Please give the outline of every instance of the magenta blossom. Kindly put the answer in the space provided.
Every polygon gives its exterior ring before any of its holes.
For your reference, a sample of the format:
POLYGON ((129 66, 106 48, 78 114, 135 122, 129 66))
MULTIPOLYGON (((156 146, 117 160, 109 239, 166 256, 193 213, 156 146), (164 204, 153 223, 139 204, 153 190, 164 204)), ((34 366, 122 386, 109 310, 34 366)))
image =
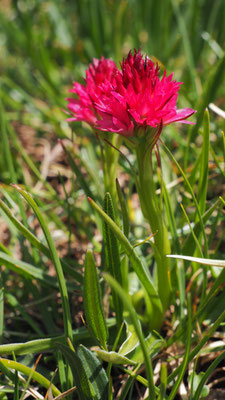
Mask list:
POLYGON ((66 100, 69 102, 67 106, 72 116, 68 121, 84 121, 88 123, 93 126, 95 126, 97 122, 101 118, 96 108, 95 104, 101 97, 101 86, 106 80, 110 84, 113 80, 115 75, 118 71, 116 65, 112 60, 101 57, 100 61, 99 59, 94 59, 92 64, 89 65, 89 68, 86 72, 85 86, 75 81, 73 87, 74 88, 69 91, 77 95, 77 98, 67 98, 66 100))
POLYGON ((116 132, 126 136, 136 136, 140 132, 145 132, 148 127, 157 128, 161 131, 162 126, 170 124, 174 122, 179 122, 191 124, 191 122, 185 120, 196 111, 189 108, 177 109, 176 104, 179 88, 182 83, 172 80, 173 74, 166 76, 166 70, 161 80, 159 77, 159 67, 152 62, 147 56, 143 57, 140 51, 134 50, 134 55, 130 52, 125 60, 122 61, 121 69, 111 82, 106 81, 101 84, 101 94, 96 101, 95 106, 101 116, 101 120, 97 124, 98 129, 105 131, 116 132))
POLYGON ((179 90, 181 83, 172 79, 173 73, 166 77, 166 70, 160 80, 159 75, 159 67, 152 62, 147 56, 143 57, 140 51, 134 50, 134 55, 130 51, 126 59, 124 59, 119 70, 113 61, 103 57, 99 60, 95 59, 86 72, 85 86, 76 82, 70 92, 77 94, 77 98, 68 98, 68 107, 72 116, 68 121, 85 121, 99 130, 119 133, 124 136, 139 136, 147 133, 151 129, 154 137, 153 142, 156 142, 164 125, 166 125, 176 122, 191 124, 187 119, 196 111, 189 108, 177 109, 176 104, 179 90))

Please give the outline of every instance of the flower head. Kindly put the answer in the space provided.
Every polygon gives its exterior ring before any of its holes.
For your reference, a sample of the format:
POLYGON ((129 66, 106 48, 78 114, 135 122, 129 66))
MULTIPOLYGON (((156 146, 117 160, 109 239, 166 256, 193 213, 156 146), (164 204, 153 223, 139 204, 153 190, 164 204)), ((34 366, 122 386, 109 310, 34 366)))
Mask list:
POLYGON ((176 105, 179 89, 182 83, 173 80, 173 73, 166 77, 166 70, 160 80, 159 74, 159 66, 138 51, 134 50, 134 54, 130 51, 126 59, 124 59, 119 70, 113 61, 103 57, 99 60, 95 59, 86 72, 85 86, 76 82, 70 91, 78 96, 78 98, 68 98, 68 108, 72 115, 69 121, 85 121, 99 130, 104 131, 115 132, 125 136, 133 137, 145 135, 150 132, 152 146, 156 143, 164 125, 170 124, 174 122, 179 122, 191 124, 187 119, 196 111, 189 108, 177 109, 176 105))
POLYGON ((181 109, 177 109, 176 104, 179 90, 181 83, 172 79, 173 74, 166 76, 166 70, 161 80, 159 77, 159 67, 152 62, 147 56, 143 57, 140 51, 135 50, 133 55, 130 51, 127 57, 121 64, 121 69, 112 82, 107 81, 101 84, 101 96, 97 99, 95 105, 101 117, 97 125, 98 129, 105 131, 117 132, 125 136, 137 136, 139 131, 143 134, 149 127, 154 128, 158 128, 161 132, 162 126, 170 124, 177 121, 192 124, 185 120, 196 111, 189 108, 181 109))
POLYGON ((99 59, 94 59, 92 64, 89 65, 89 68, 86 72, 86 77, 84 85, 74 81, 73 88, 69 91, 76 94, 78 98, 67 98, 68 103, 67 107, 71 113, 72 117, 67 120, 72 121, 84 121, 88 123, 93 126, 96 125, 97 121, 101 118, 95 106, 95 103, 101 95, 101 90, 100 85, 107 81, 111 83, 117 70, 116 64, 112 60, 101 57, 100 61, 99 59))

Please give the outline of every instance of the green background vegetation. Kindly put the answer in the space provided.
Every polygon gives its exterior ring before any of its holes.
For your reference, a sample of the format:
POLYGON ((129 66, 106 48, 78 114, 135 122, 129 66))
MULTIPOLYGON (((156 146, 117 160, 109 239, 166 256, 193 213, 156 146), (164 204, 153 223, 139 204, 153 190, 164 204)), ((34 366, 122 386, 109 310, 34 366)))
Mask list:
MULTIPOLYGON (((104 256, 100 257, 102 222, 86 199, 88 195, 102 205, 104 192, 98 143, 91 130, 79 123, 68 124, 64 111, 69 90, 73 81, 81 81, 92 58, 109 57, 119 63, 132 48, 140 48, 169 73, 174 72, 174 79, 183 82, 178 101, 178 108, 191 107, 198 111, 192 118, 197 123, 191 127, 174 124, 163 129, 162 138, 183 170, 184 176, 174 161, 161 149, 164 183, 174 182, 169 194, 164 190, 165 217, 171 234, 172 253, 224 260, 224 203, 218 198, 224 194, 225 163, 224 116, 220 111, 225 109, 225 2, 221 0, 192 0, 188 1, 168 0, 99 0, 49 1, 27 0, 13 1, 1 0, 0 5, 0 195, 11 211, 1 206, 0 219, 0 358, 0 391, 0 399, 21 399, 27 387, 35 387, 44 397, 56 367, 54 397, 77 384, 78 390, 72 394, 73 398, 95 398, 92 391, 93 387, 98 398, 110 398, 112 377, 115 396, 122 386, 119 399, 139 398, 149 384, 152 389, 151 366, 145 361, 147 374, 141 370, 139 377, 129 376, 130 371, 109 364, 106 375, 103 369, 91 387, 83 384, 101 364, 87 348, 97 343, 82 325, 79 314, 83 311, 82 294, 84 257, 91 242, 97 264, 104 270, 104 256), (18 184, 30 193, 36 202, 32 209, 32 199, 28 196, 26 203, 10 183, 18 184), (30 381, 31 371, 39 353, 47 350, 37 367, 38 374, 30 381), (64 333, 71 339, 76 350, 76 358, 64 339, 64 333), (67 155, 60 153, 59 137, 68 146, 67 155), (18 378, 16 370, 23 372, 24 381, 18 378), (198 215, 190 186, 197 199, 198 215), (209 106, 210 123, 204 111, 209 106), (70 312, 66 299, 69 292, 70 312), (80 343, 88 347, 75 347, 80 343), (202 226, 198 216, 202 215, 202 226), (187 214, 182 211, 181 202, 187 214), (103 389, 107 386, 107 395, 103 389)), ((156 392, 160 399, 180 398, 177 392, 183 376, 187 391, 187 398, 197 399, 207 394, 206 382, 211 372, 208 358, 204 363, 200 355, 206 345, 205 355, 213 352, 212 370, 223 365, 224 347, 224 295, 221 289, 225 281, 225 274, 221 268, 200 269, 197 263, 174 261, 172 269, 173 299, 161 332, 150 353, 163 361, 156 392), (182 360, 180 369, 170 361, 176 357, 182 360), (220 354, 214 353, 210 347, 214 341, 220 354)), ((119 160, 118 173, 130 219, 129 241, 133 244, 145 239, 150 234, 135 204, 135 191, 132 169, 122 156, 119 160)), ((115 322, 107 310, 107 324, 102 313, 100 294, 96 295, 96 288, 87 285, 93 281, 97 286, 92 257, 89 252, 86 260, 89 270, 86 292, 93 290, 95 302, 99 301, 98 320, 90 322, 95 333, 96 323, 101 319, 100 334, 92 333, 104 347, 109 329, 109 348, 116 342, 115 322)), ((146 358, 145 345, 129 303, 128 307, 134 333, 133 339, 141 343, 140 351, 146 358)), ((137 248, 137 255, 149 265, 153 262, 150 247, 145 244, 137 248)), ((134 288, 139 288, 137 278, 131 273, 130 279, 134 288)), ((106 276, 107 280, 119 296, 119 288, 106 276)), ((137 299, 132 301, 139 311, 143 304, 137 299)), ((126 153, 131 163, 135 160, 131 154, 126 153)), ((90 310, 89 321, 96 311, 90 310)), ((91 304, 93 300, 87 297, 86 304, 91 304)), ((106 310, 111 306, 107 298, 106 310)), ((153 369, 158 361, 153 360, 153 369)))

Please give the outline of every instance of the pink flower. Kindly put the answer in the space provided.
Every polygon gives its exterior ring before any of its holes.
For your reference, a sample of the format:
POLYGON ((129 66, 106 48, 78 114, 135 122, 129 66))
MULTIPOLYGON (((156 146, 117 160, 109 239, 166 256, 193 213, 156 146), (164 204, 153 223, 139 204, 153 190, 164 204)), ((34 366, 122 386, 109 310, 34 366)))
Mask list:
POLYGON ((109 84, 113 81, 114 75, 118 72, 116 65, 112 60, 101 57, 100 61, 99 59, 94 59, 92 64, 89 65, 89 68, 86 72, 85 86, 77 82, 74 82, 73 88, 69 91, 77 95, 77 98, 67 98, 66 100, 69 102, 67 106, 72 116, 68 121, 84 121, 88 123, 93 126, 95 126, 98 120, 101 118, 96 108, 95 103, 101 96, 101 86, 106 80, 109 84))
POLYGON ((122 63, 121 68, 111 81, 107 80, 100 83, 98 94, 95 98, 95 107, 101 117, 97 122, 97 129, 104 131, 116 132, 125 136, 135 136, 145 133, 148 127, 155 128, 160 132, 163 126, 175 122, 179 122, 191 124, 191 122, 185 120, 196 111, 189 108, 177 109, 176 104, 179 88, 182 83, 172 80, 173 74, 166 76, 166 70, 161 80, 159 77, 159 67, 152 62, 147 56, 143 57, 140 51, 134 50, 134 56, 130 51, 127 57, 122 63))

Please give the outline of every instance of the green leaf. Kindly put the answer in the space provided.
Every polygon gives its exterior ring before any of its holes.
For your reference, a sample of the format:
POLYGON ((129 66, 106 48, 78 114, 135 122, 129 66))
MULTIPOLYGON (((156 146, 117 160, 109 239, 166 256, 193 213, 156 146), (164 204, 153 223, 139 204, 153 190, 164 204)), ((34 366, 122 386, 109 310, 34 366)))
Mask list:
MULTIPOLYGON (((104 237, 105 251, 106 257, 107 269, 114 278, 121 284, 122 284, 121 270, 119 250, 116 236, 109 225, 104 221, 104 237)), ((123 318, 122 317, 123 309, 123 305, 120 299, 113 289, 112 292, 113 302, 115 310, 118 328, 121 326, 123 318)), ((106 193, 104 200, 104 211, 111 219, 113 221, 115 220, 114 211, 111 197, 109 193, 106 193)))
POLYGON ((77 387, 78 392, 80 399, 81 400, 83 400, 96 399, 95 395, 96 395, 95 391, 90 381, 89 381, 87 373, 80 359, 77 354, 68 347, 58 342, 58 346, 61 351, 68 362, 71 368, 75 384, 77 387))
POLYGON ((95 400, 106 400, 108 395, 108 378, 104 369, 96 356, 92 352, 82 345, 77 347, 77 355, 81 361, 84 369, 85 369, 87 376, 93 387, 95 392, 95 400))
MULTIPOLYGON (((200 384, 201 380, 204 377, 205 373, 203 372, 199 372, 201 373, 197 374, 194 372, 192 372, 188 378, 189 385, 192 384, 192 388, 191 393, 195 393, 199 384, 200 384)), ((207 385, 204 385, 201 392, 200 397, 201 398, 207 397, 209 393, 209 389, 207 385)))
POLYGON ((33 369, 26 366, 18 362, 3 358, 0 358, 0 371, 2 366, 3 366, 3 371, 5 367, 6 368, 10 370, 12 369, 13 370, 18 371, 27 376, 30 376, 32 373, 32 379, 39 383, 43 387, 47 389, 51 386, 51 388, 53 395, 57 396, 61 394, 61 392, 57 389, 58 388, 54 385, 47 379, 44 376, 37 372, 33 369))
POLYGON ((88 249, 86 256, 85 265, 84 286, 83 290, 84 300, 84 308, 86 321, 89 329, 93 336, 100 342, 101 346, 105 349, 108 348, 106 344, 108 336, 108 332, 104 313, 102 305, 102 301, 100 291, 99 279, 97 275, 97 271, 94 259, 92 252, 88 249))
POLYGON ((93 207, 99 214, 102 218, 110 227, 126 253, 132 266, 144 288, 145 288, 151 302, 152 308, 151 313, 149 316, 152 327, 157 326, 160 324, 163 316, 162 305, 161 301, 152 281, 150 276, 143 265, 141 260, 138 256, 135 250, 124 234, 110 217, 91 199, 89 197, 89 201, 93 207))
POLYGON ((109 363, 121 365, 136 365, 136 362, 114 351, 108 351, 100 350, 96 350, 96 353, 100 359, 109 363))
MULTIPOLYGON (((156 338, 154 334, 150 333, 146 338, 145 336, 145 343, 149 356, 152 357, 156 355, 161 349, 165 344, 164 340, 160 338, 156 338)), ((140 342, 138 341, 134 347, 128 351, 128 348, 124 347, 123 349, 122 345, 119 350, 119 354, 123 354, 124 355, 131 360, 138 363, 142 363, 144 360, 143 353, 140 342)))
POLYGON ((117 282, 113 277, 108 274, 105 273, 104 276, 108 283, 116 290, 118 294, 121 298, 124 304, 124 306, 127 310, 134 326, 137 335, 140 342, 140 343, 144 358, 146 370, 146 373, 148 381, 150 393, 149 396, 149 400, 154 400, 155 398, 155 387, 153 379, 153 372, 151 360, 148 353, 148 349, 147 349, 142 331, 136 312, 127 294, 117 282))

